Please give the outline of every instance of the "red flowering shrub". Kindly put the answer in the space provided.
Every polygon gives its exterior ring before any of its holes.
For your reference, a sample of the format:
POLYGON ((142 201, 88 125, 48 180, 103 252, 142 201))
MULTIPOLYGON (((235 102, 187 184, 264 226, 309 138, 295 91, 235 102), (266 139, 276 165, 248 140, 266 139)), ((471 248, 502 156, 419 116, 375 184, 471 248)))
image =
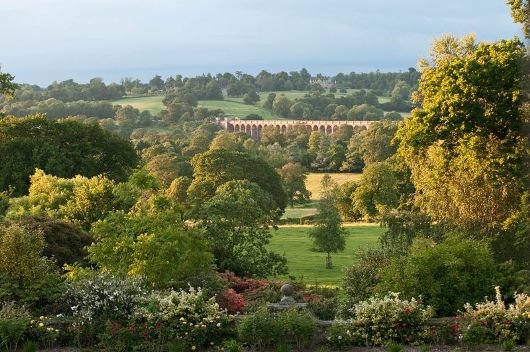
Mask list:
POLYGON ((262 287, 269 285, 270 281, 262 279, 244 278, 237 276, 233 273, 226 272, 219 275, 229 282, 231 287, 238 293, 241 293, 245 291, 251 290, 255 290, 262 287))
POLYGON ((226 309, 229 314, 233 314, 240 313, 244 310, 245 306, 245 300, 243 296, 235 291, 234 289, 230 288, 217 297, 217 301, 221 308, 226 309))
POLYGON ((147 348, 161 345, 163 343, 162 328, 161 322, 157 321, 146 323, 136 324, 132 321, 125 325, 121 324, 120 322, 108 320, 107 323, 106 333, 101 336, 101 341, 107 349, 120 350, 132 350, 140 346, 147 348))

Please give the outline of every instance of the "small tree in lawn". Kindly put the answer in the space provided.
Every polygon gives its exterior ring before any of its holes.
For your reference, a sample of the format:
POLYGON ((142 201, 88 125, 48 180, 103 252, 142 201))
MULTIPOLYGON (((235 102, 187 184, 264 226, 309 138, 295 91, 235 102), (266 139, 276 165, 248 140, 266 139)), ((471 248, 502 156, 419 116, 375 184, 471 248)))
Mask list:
POLYGON ((314 247, 317 251, 327 253, 326 262, 326 268, 328 269, 332 268, 331 253, 336 253, 345 249, 345 232, 342 226, 342 221, 338 209, 334 206, 331 194, 331 179, 328 174, 322 178, 322 187, 323 193, 318 208, 319 212, 315 220, 315 226, 310 234, 313 240, 314 247))

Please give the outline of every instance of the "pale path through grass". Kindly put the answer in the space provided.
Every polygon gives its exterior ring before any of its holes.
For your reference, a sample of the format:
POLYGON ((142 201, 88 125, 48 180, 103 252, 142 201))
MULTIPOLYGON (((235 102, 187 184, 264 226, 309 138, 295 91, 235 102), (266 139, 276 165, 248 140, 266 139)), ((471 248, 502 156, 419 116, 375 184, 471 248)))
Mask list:
MULTIPOLYGON (((303 280, 306 284, 318 284, 335 286, 339 286, 344 275, 343 270, 355 262, 354 250, 363 247, 375 246, 377 243, 381 234, 385 230, 377 224, 356 224, 358 223, 345 226, 347 232, 346 239, 346 248, 344 252, 332 254, 332 258, 334 267, 331 269, 325 269, 325 260, 326 254, 312 251, 312 242, 309 236, 311 226, 292 225, 282 226, 276 231, 272 231, 273 237, 269 246, 270 249, 280 254, 285 254, 288 260, 289 274, 303 280)), ((284 279, 289 278, 286 275, 284 279)))

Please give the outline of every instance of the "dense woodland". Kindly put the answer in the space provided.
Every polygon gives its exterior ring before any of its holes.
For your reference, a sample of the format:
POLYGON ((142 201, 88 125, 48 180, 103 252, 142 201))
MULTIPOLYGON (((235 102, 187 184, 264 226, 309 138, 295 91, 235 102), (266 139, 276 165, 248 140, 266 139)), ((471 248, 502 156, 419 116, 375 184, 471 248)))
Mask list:
MULTIPOLYGON (((530 342, 530 230, 529 183, 530 63, 528 50, 518 38, 478 44, 473 37, 444 36, 433 43, 430 58, 420 61, 420 69, 400 73, 340 74, 334 77, 339 88, 361 89, 350 94, 325 93, 321 87, 308 87, 309 72, 248 75, 241 73, 189 78, 155 76, 148 84, 129 79, 106 86, 99 78, 82 85, 68 80, 45 88, 15 84, 12 74, 0 73, 3 116, 0 120, 0 331, 0 347, 15 351, 18 344, 75 345, 106 350, 191 350, 221 347, 231 351, 287 344, 299 349, 310 343, 317 328, 309 313, 321 319, 339 318, 326 333, 331 346, 443 343, 493 343, 511 346, 530 342), (308 312, 288 311, 274 315, 264 308, 266 302, 279 300, 277 276, 289 274, 289 263, 284 255, 271 251, 267 246, 285 208, 310 200, 304 181, 308 170, 363 172, 360 181, 337 185, 324 177, 322 195, 310 234, 316 251, 327 253, 326 267, 333 266, 332 255, 344 249, 344 221, 376 221, 386 228, 376 247, 359 249, 344 275, 340 296, 335 289, 308 287, 292 278, 299 299, 309 303, 308 312), (330 137, 315 131, 265 129, 260 140, 220 130, 213 120, 223 113, 196 107, 199 99, 223 99, 223 95, 255 97, 257 91, 285 91, 294 89, 311 91, 294 102, 275 92, 263 104, 300 118, 319 116, 334 119, 357 118, 357 110, 365 109, 362 119, 377 120, 367 130, 344 126, 330 137), (158 116, 105 102, 128 94, 165 94, 165 110, 158 116), (410 117, 398 122, 380 118, 377 94, 389 95, 392 108, 413 107, 410 117), (428 325, 431 317, 459 317, 459 324, 433 327, 428 325), (234 313, 246 314, 235 324, 234 313)), ((515 21, 523 23, 529 37, 527 2, 510 1, 515 21)))

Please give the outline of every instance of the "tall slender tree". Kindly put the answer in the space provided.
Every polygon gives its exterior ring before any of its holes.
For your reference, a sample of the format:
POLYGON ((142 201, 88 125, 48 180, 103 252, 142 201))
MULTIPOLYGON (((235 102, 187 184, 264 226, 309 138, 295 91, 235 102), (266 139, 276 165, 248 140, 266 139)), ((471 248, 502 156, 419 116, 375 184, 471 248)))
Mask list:
POLYGON ((345 249, 345 231, 342 225, 342 221, 338 209, 335 207, 328 176, 322 179, 322 185, 323 193, 318 206, 318 214, 315 220, 315 226, 310 233, 310 236, 313 240, 314 249, 319 252, 323 252, 327 253, 326 260, 326 268, 330 269, 333 267, 332 262, 331 253, 336 253, 345 249))

